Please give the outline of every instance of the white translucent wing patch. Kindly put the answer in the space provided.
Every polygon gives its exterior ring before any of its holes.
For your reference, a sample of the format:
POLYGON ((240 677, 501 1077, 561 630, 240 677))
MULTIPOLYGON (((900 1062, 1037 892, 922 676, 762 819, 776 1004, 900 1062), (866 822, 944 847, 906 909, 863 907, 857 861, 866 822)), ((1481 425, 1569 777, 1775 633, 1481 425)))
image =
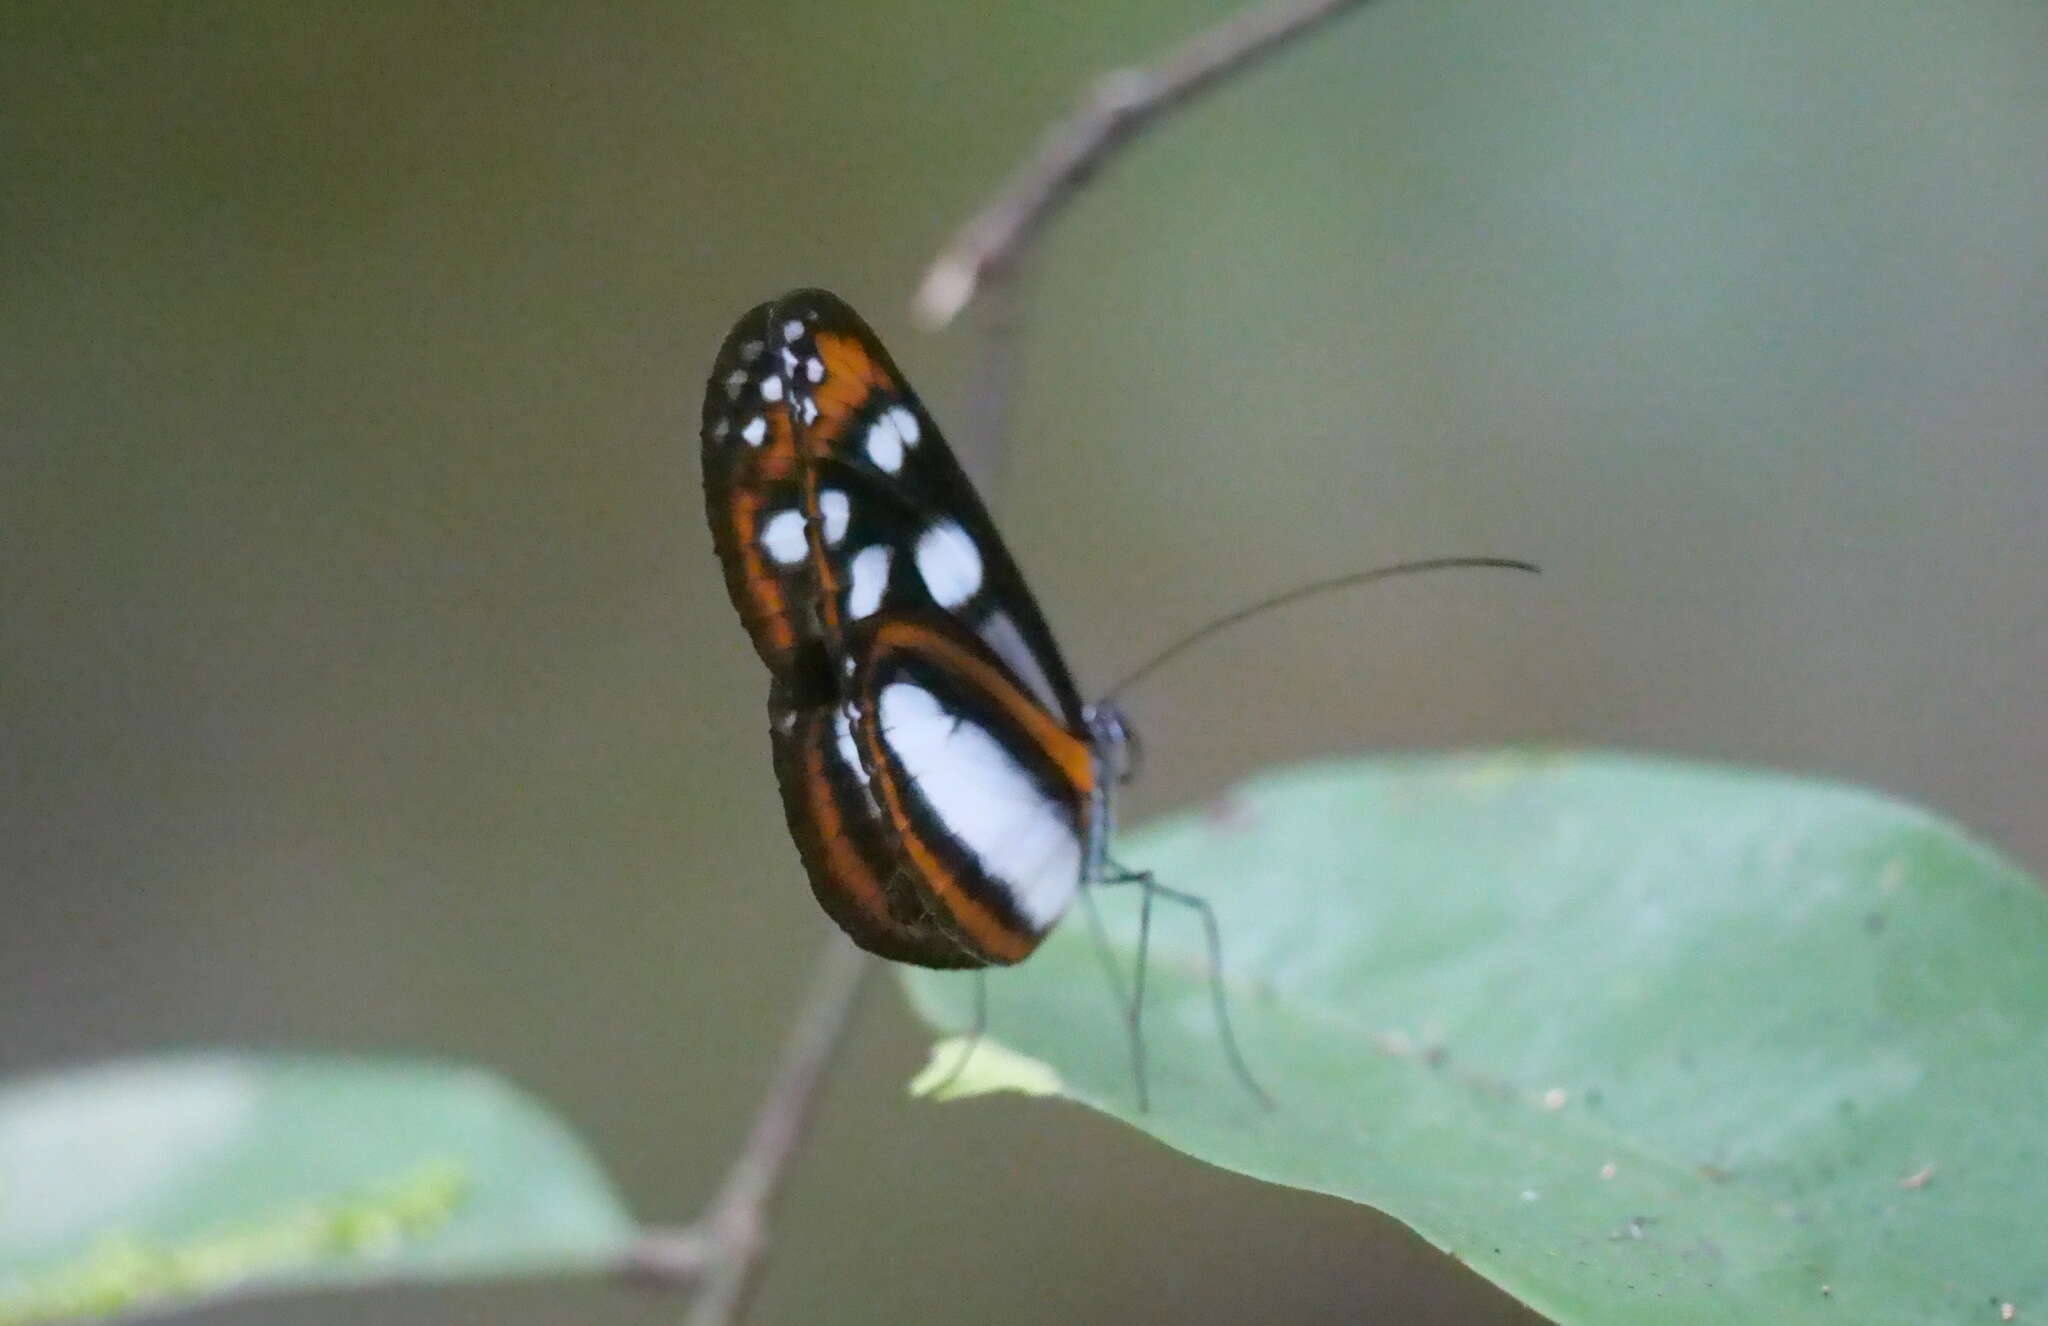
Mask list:
POLYGON ((785 566, 793 565, 803 560, 808 548, 805 532, 805 519, 801 512, 791 509, 776 512, 762 526, 760 541, 765 551, 777 562, 785 566))
POLYGON ((978 861, 984 873, 1004 887, 1019 914, 1037 931, 1047 930, 1070 906, 1080 887, 1082 848, 1075 831, 1059 808, 989 732, 969 718, 948 712, 929 691, 905 681, 885 685, 878 700, 882 738, 947 832, 978 861))
POLYGON ((870 424, 864 439, 865 450, 870 462, 885 473, 894 475, 901 469, 907 449, 916 445, 921 437, 921 430, 914 414, 899 404, 885 411, 870 424))
POLYGON ((819 506, 826 544, 830 547, 836 547, 844 541, 849 524, 851 513, 850 500, 845 492, 835 489, 824 489, 819 496, 819 506))
POLYGON ((917 568, 933 600, 944 609, 956 609, 973 597, 981 587, 984 571, 980 553, 973 540, 956 521, 942 519, 924 531, 919 538, 914 553, 917 568))
POLYGON ((888 583, 892 552, 887 545, 877 544, 864 548, 852 558, 849 570, 850 587, 847 596, 847 612, 850 618, 857 620, 870 616, 881 607, 888 583))
POLYGON ((998 610, 990 613, 976 628, 982 638, 1048 712, 1056 715, 1061 712, 1060 701, 1036 655, 1031 651, 1018 627, 1007 613, 998 610))
POLYGON ((842 705, 837 708, 834 715, 835 737, 836 747, 840 760, 864 787, 869 783, 868 775, 860 757, 852 731, 852 713, 847 706, 842 705))

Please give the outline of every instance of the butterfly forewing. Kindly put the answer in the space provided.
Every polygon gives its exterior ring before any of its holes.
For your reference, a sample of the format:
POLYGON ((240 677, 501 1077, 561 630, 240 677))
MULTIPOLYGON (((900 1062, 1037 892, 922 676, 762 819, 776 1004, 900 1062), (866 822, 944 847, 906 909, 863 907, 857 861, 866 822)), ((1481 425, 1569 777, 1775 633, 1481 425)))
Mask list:
POLYGON ((706 391, 703 438, 708 511, 732 596, 765 661, 779 673, 797 644, 818 638, 837 656, 845 626, 885 609, 927 607, 954 615, 985 640, 1015 675, 1072 728, 1083 721, 1078 696, 1041 614, 977 495, 930 416, 864 321, 830 293, 807 289, 758 307, 741 318, 722 348, 706 391))
POLYGON ((755 308, 728 335, 706 389, 702 436, 708 517, 734 603, 771 675, 770 716, 777 772, 791 828, 822 904, 859 944, 885 956, 936 967, 1013 961, 1029 952, 1078 888, 1093 778, 1082 707, 1043 618, 975 492, 925 409, 867 326, 836 296, 808 289, 755 308))

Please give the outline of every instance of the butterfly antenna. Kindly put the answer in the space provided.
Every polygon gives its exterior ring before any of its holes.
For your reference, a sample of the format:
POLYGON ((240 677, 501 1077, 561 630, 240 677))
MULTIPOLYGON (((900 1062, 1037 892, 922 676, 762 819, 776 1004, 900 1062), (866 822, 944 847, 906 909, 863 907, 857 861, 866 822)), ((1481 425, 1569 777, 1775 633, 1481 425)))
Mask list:
POLYGON ((1174 641, 1116 682, 1103 697, 1111 701, 1137 682, 1198 644, 1255 616, 1325 593, 1402 576, 1452 569, 1488 568, 1513 570, 1540 575, 1540 567, 1519 559, 1491 557, 1444 557, 1399 563, 1308 583, 1274 595, 1210 621, 1174 641))

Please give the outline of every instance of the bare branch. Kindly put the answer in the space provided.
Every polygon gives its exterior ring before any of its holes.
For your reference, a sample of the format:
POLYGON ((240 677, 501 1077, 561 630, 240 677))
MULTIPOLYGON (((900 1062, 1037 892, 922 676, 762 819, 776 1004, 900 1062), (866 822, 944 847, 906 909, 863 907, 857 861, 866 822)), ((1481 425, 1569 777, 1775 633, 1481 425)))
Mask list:
POLYGON ((655 1288, 677 1288, 693 1284, 702 1277, 719 1254, 712 1241, 695 1226, 681 1227, 642 1227, 635 1243, 626 1252, 620 1272, 629 1280, 655 1288))
POLYGON ((1011 265, 1055 212, 1115 150, 1156 119, 1328 19, 1361 6, 1367 0, 1268 0, 1184 41, 1152 67, 1122 69, 1102 77, 1079 109, 1047 131, 1033 156, 1013 172, 988 203, 959 230, 928 269, 913 302, 913 316, 930 331, 947 326, 974 297, 987 279, 1011 265))
POLYGON ((976 480, 984 491, 1000 492, 1005 485, 1008 456, 1007 439, 1022 366, 1027 292, 1018 267, 1013 265, 1000 278, 987 281, 978 314, 980 323, 966 402, 966 426, 963 437, 981 466, 976 480))
POLYGON ((682 1229, 648 1229, 628 1254, 620 1271, 629 1278, 665 1288, 696 1287, 688 1322, 693 1326, 725 1326, 736 1319, 752 1289, 767 1242, 767 1218, 788 1166, 807 1129, 827 1069, 843 1040, 871 961, 836 932, 821 949, 812 986, 799 1013, 747 1139, 712 1203, 696 1222, 682 1229))

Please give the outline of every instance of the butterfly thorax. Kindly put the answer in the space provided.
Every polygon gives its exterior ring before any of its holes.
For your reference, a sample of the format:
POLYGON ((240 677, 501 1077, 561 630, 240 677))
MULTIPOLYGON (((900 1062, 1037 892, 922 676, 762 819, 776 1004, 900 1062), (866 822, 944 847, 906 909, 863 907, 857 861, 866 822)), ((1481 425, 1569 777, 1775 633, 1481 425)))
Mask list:
POLYGON ((1109 871, 1108 849, 1115 832, 1117 788, 1134 778, 1143 748, 1134 729, 1114 702, 1105 700, 1085 707, 1083 715, 1094 775, 1087 828, 1085 879, 1104 879, 1109 871))

